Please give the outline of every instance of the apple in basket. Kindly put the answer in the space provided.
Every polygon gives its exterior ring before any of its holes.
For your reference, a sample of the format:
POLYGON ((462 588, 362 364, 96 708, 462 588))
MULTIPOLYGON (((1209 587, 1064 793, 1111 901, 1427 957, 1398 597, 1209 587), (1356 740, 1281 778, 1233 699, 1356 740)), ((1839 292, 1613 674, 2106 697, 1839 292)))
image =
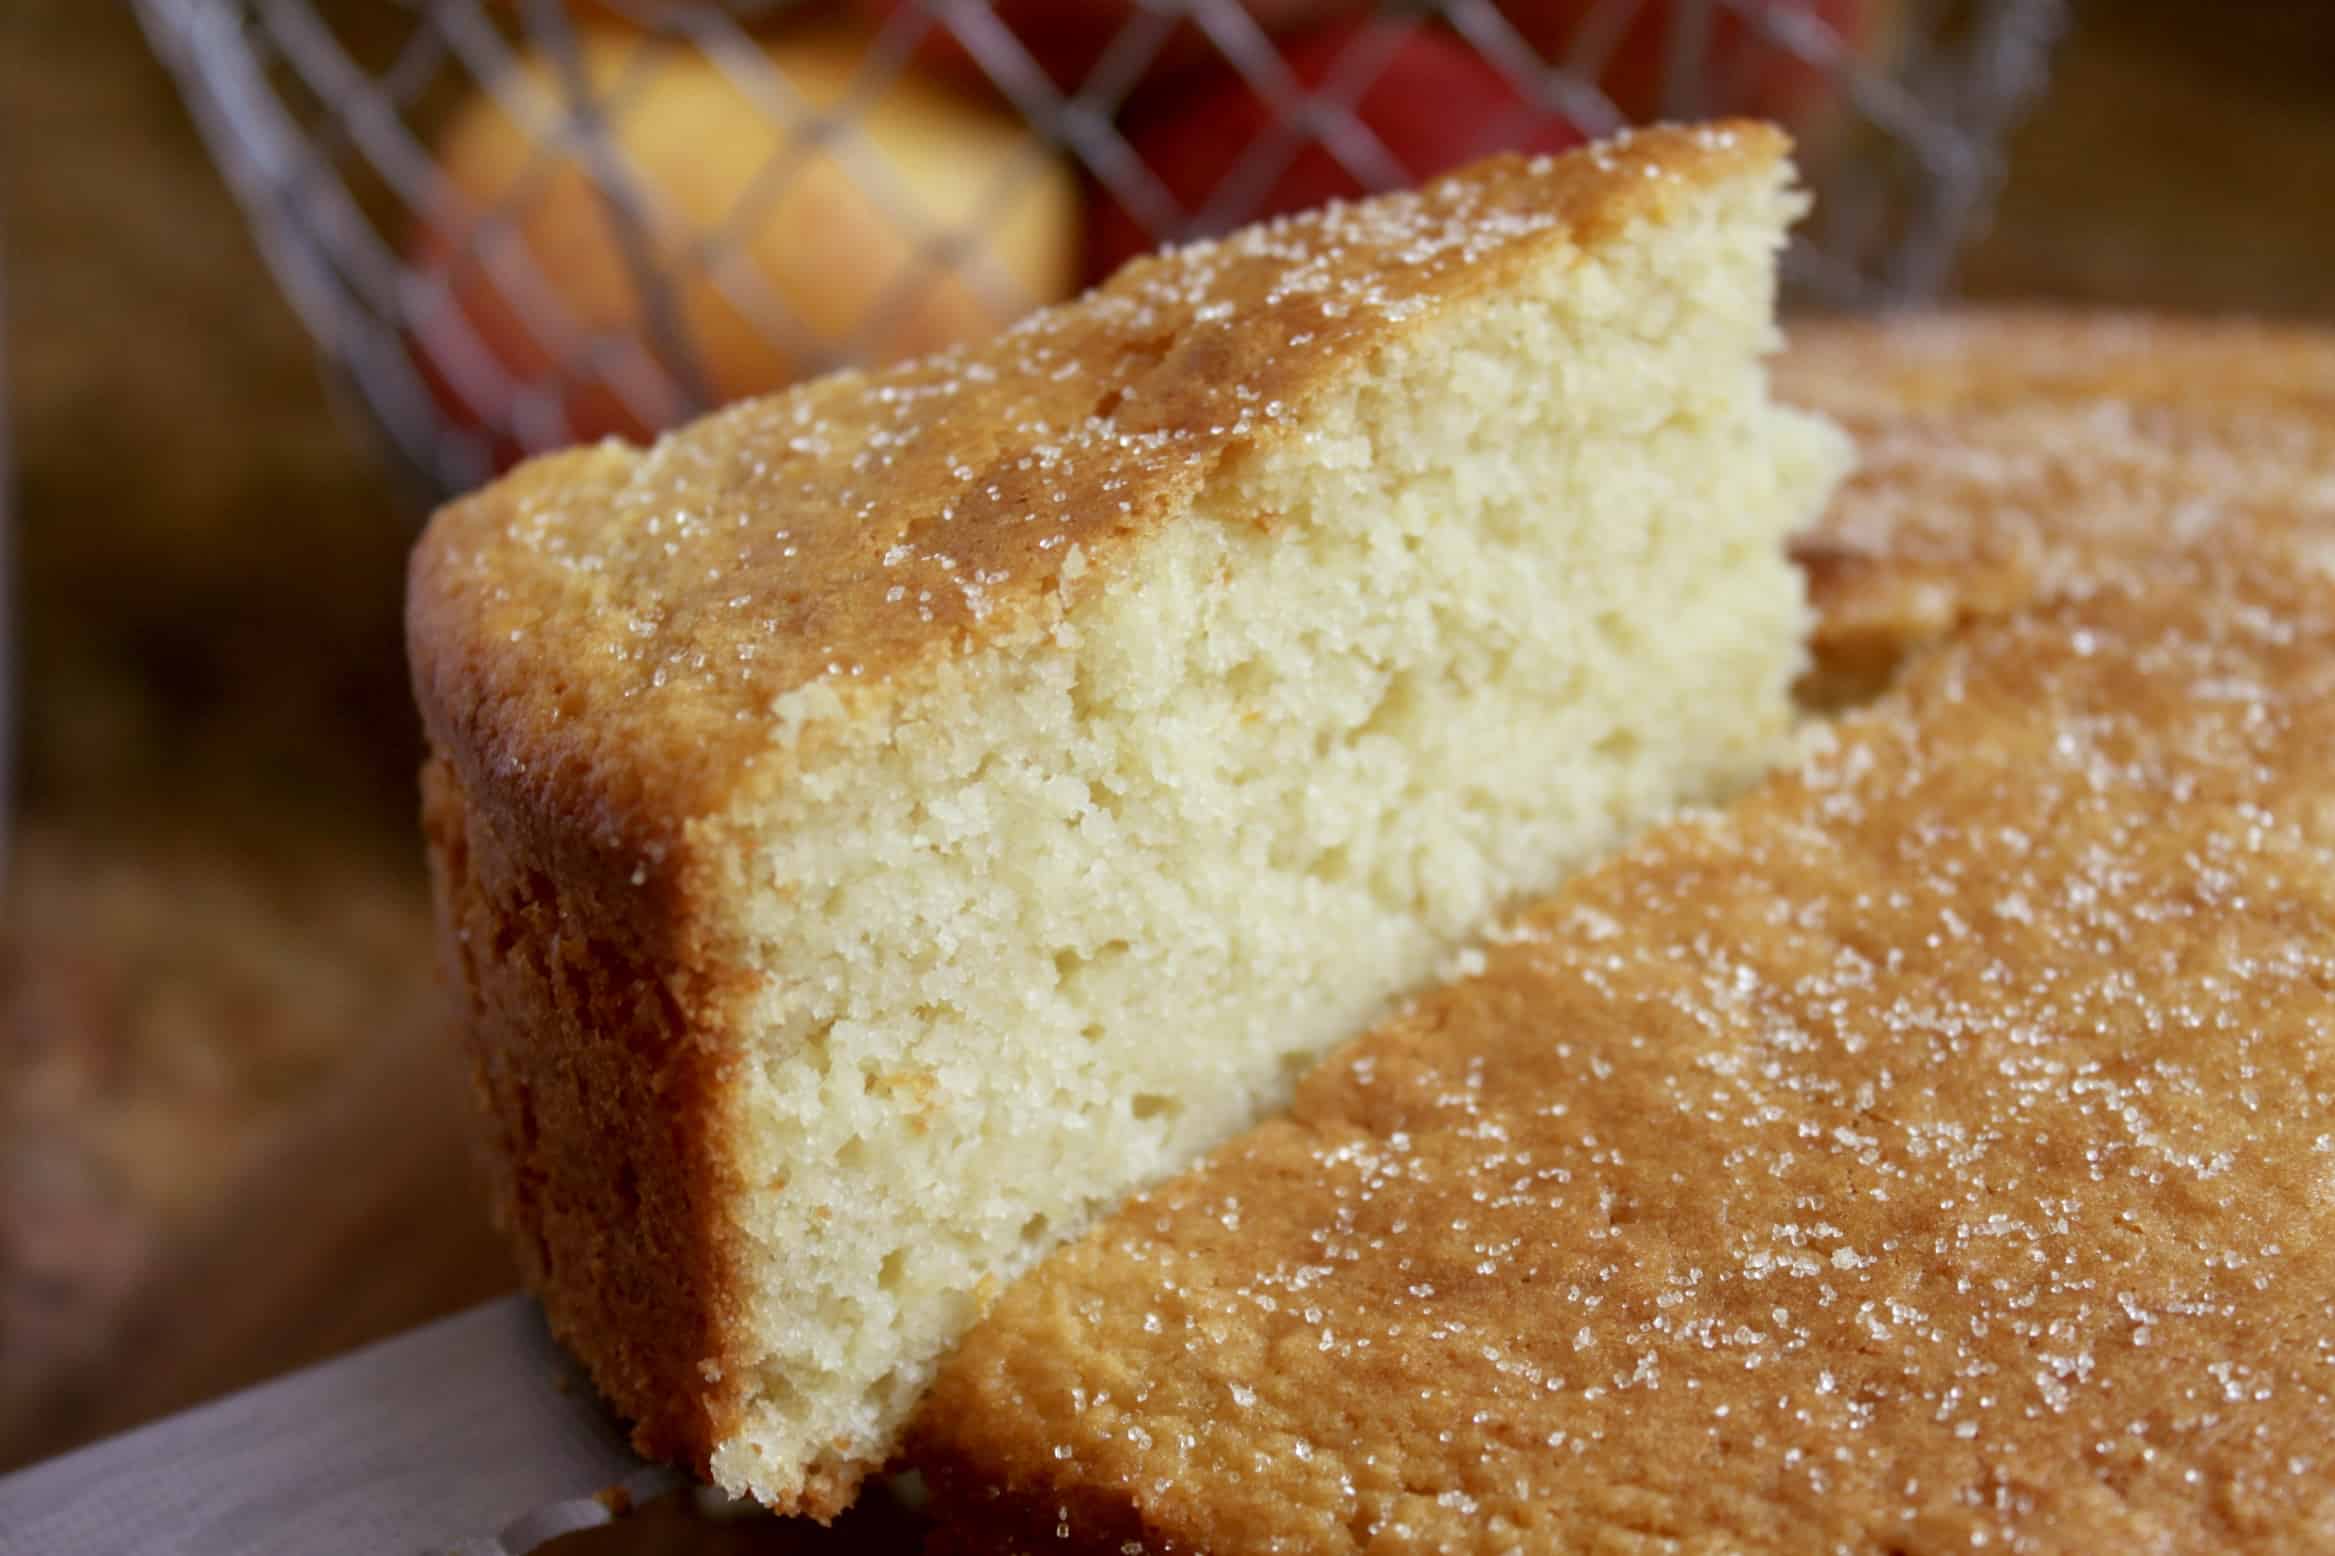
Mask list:
POLYGON ((438 146, 449 197, 423 213, 410 245, 418 276, 409 313, 410 344, 434 395, 457 423, 486 431, 498 465, 527 450, 610 434, 641 436, 706 403, 767 391, 844 361, 885 361, 977 336, 1076 287, 1081 197, 1071 168, 1010 113, 921 78, 872 66, 862 36, 826 31, 790 34, 726 58, 620 27, 588 26, 582 30, 575 84, 542 55, 524 55, 453 117, 438 146))
POLYGON ((1585 140, 1581 126, 1533 100, 1468 42, 1429 22, 1377 16, 1334 22, 1281 41, 1280 53, 1287 80, 1259 85, 1228 66, 1155 95, 1152 110, 1126 126, 1131 144, 1174 208, 1157 225, 1109 189, 1099 189, 1089 228, 1088 271, 1098 277, 1165 238, 1190 238, 1377 188, 1412 183, 1499 151, 1554 152, 1585 140))
MULTIPOLYGON (((1086 81, 1124 31, 1135 25, 1158 28, 1151 52, 1131 70, 1128 85, 1192 69, 1220 56, 1218 44, 1192 19, 1166 19, 1168 9, 1134 0, 854 0, 855 8, 872 22, 918 26, 914 57, 936 73, 967 82, 993 82, 989 60, 1026 57, 1060 92, 1074 92, 1086 81), (916 17, 915 23, 894 21, 904 15, 916 17)), ((1369 0, 1240 0, 1238 7, 1268 36, 1364 8, 1369 0)))
POLYGON ((1573 67, 1595 80, 1624 118, 1641 122, 1684 112, 1700 115, 1734 114, 1770 118, 1805 132, 1839 101, 1831 60, 1844 64, 1867 63, 1886 54, 1903 9, 1898 0, 1650 0, 1497 0, 1501 11, 1548 64, 1573 67), (1681 102, 1674 105, 1665 94, 1674 70, 1686 71, 1681 102))

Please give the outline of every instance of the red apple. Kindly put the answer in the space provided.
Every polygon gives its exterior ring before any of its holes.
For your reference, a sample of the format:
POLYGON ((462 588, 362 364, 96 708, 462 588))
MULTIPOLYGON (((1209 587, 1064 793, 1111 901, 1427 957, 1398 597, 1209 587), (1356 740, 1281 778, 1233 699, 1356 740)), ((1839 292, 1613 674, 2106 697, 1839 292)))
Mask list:
POLYGON ((1505 149, 1545 153, 1578 145, 1585 137, 1569 119, 1532 101, 1467 43, 1436 27, 1386 17, 1333 23, 1286 41, 1281 54, 1294 85, 1259 89, 1229 67, 1187 84, 1150 122, 1129 126, 1130 143, 1181 211, 1181 219, 1156 233, 1107 190, 1098 191, 1089 230, 1088 269, 1097 278, 1161 241, 1207 235, 1252 220, 1420 180, 1505 149), (1366 81, 1357 95, 1347 89, 1348 80, 1366 81))
POLYGON ((1501 9, 1523 37, 1552 65, 1579 64, 1628 120, 1641 121, 1678 116, 1748 115, 1804 125, 1835 99, 1833 78, 1825 68, 1801 56, 1769 29, 1813 26, 1838 38, 1844 59, 1870 59, 1880 50, 1893 0, 1709 0, 1707 28, 1698 47, 1677 36, 1693 12, 1679 0, 1499 0, 1501 9), (1699 79, 1678 103, 1665 92, 1680 47, 1699 79))
MULTIPOLYGON (((992 83, 979 49, 967 45, 965 36, 979 37, 983 29, 999 28, 1023 49, 1058 90, 1074 93, 1089 77, 1124 28, 1140 20, 1147 9, 1139 0, 852 0, 870 23, 883 23, 902 12, 918 13, 924 28, 916 41, 914 58, 923 67, 959 80, 992 83)), ((1131 85, 1200 66, 1218 57, 1217 45, 1195 23, 1178 19, 1166 30, 1151 58, 1135 74, 1131 85)), ((1242 0, 1243 7, 1265 34, 1279 34, 1360 8, 1364 0, 1242 0)))

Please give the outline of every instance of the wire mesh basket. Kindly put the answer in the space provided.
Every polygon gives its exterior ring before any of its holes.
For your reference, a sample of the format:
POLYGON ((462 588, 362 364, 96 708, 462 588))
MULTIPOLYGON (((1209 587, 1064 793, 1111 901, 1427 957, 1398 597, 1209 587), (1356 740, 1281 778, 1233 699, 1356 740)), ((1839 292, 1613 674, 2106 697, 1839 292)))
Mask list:
POLYGON ((716 403, 846 364, 876 362, 973 336, 1070 292, 1135 251, 1337 195, 1401 185, 1498 148, 1555 149, 1642 119, 1756 113, 1792 127, 1819 204, 1786 260, 1795 299, 1835 307, 1885 307, 1935 296, 1990 199, 2008 126, 2040 83, 2062 0, 1419 0, 1400 6, 1300 0, 137 0, 144 22, 332 373, 423 501, 469 487, 522 454, 608 433, 642 436, 716 403))

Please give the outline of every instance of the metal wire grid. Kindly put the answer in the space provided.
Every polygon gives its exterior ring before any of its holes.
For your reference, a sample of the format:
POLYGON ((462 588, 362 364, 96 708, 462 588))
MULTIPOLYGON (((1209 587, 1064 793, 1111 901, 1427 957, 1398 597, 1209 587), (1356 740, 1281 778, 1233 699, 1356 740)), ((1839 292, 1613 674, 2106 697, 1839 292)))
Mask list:
MULTIPOLYGON (((1058 149, 1162 240, 1223 228, 1242 217, 1311 137, 1365 187, 1404 183, 1407 173, 1356 108, 1404 33, 1372 28, 1310 93, 1240 0, 1145 0, 1074 85, 1058 84, 986 0, 922 0, 892 13, 840 99, 811 102, 763 50, 755 29, 800 7, 781 0, 600 0, 639 28, 613 82, 595 81, 564 0, 378 0, 137 0, 142 20, 330 369, 424 502, 475 484, 511 453, 573 441, 567 391, 582 382, 603 385, 642 426, 664 425, 708 406, 714 394, 675 295, 683 279, 700 280, 806 373, 861 359, 920 290, 952 275, 1006 317, 1029 302, 984 257, 979 232, 1058 149), (941 225, 850 128, 936 30, 943 29, 1038 137, 982 191, 964 225, 941 225), (693 49, 786 133, 721 223, 678 246, 666 196, 625 153, 609 126, 673 47, 693 49), (831 157, 913 245, 914 258, 841 339, 811 332, 746 255, 746 239, 812 157, 831 157), (1118 116, 1180 27, 1190 27, 1267 102, 1304 105, 1247 146, 1203 202, 1187 210, 1138 154, 1118 116), (472 226, 468 255, 553 365, 530 377, 496 355, 450 295, 445 264, 417 263, 408 245, 416 222, 466 223, 465 203, 428 139, 452 99, 483 90, 534 140, 533 161, 503 207, 472 226), (562 165, 586 169, 638 303, 635 330, 589 330, 516 232, 525 204, 562 165), (551 62, 554 99, 518 88, 525 53, 551 62)), ((1895 305, 1935 296, 1997 185, 2002 137, 2038 86, 2064 14, 2063 0, 1905 0, 1900 46, 1886 69, 1870 68, 1812 11, 1762 0, 1675 0, 1659 108, 1665 117, 1692 118, 1706 103, 1701 41, 1722 12, 1778 53, 1823 74, 1847 114, 1813 169, 1820 211, 1787 258, 1787 282, 1800 299, 1849 308, 1895 305)), ((1541 59, 1494 0, 1421 0, 1392 14, 1412 28, 1439 18, 1523 96, 1596 135, 1620 126, 1624 115, 1597 85, 1640 0, 1599 0, 1563 58, 1541 59)))

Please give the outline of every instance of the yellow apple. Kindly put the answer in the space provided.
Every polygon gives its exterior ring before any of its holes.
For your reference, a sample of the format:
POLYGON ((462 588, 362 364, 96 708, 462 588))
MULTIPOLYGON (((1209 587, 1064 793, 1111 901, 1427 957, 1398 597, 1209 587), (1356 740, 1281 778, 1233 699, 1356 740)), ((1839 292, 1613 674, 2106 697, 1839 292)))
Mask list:
POLYGON ((978 336, 1075 288, 1079 270, 1080 193, 1073 170, 1008 113, 917 76, 869 72, 863 36, 829 31, 783 36, 733 60, 626 28, 592 25, 579 30, 580 95, 551 59, 529 54, 456 113, 438 144, 449 197, 422 215, 409 249, 427 279, 411 338, 433 391, 456 419, 488 431, 501 458, 563 438, 645 434, 687 412, 696 394, 715 403, 766 391, 845 362, 884 362, 978 336), (669 306, 660 318, 641 279, 658 277, 669 306), (606 133, 588 135, 576 109, 585 100, 606 133))

